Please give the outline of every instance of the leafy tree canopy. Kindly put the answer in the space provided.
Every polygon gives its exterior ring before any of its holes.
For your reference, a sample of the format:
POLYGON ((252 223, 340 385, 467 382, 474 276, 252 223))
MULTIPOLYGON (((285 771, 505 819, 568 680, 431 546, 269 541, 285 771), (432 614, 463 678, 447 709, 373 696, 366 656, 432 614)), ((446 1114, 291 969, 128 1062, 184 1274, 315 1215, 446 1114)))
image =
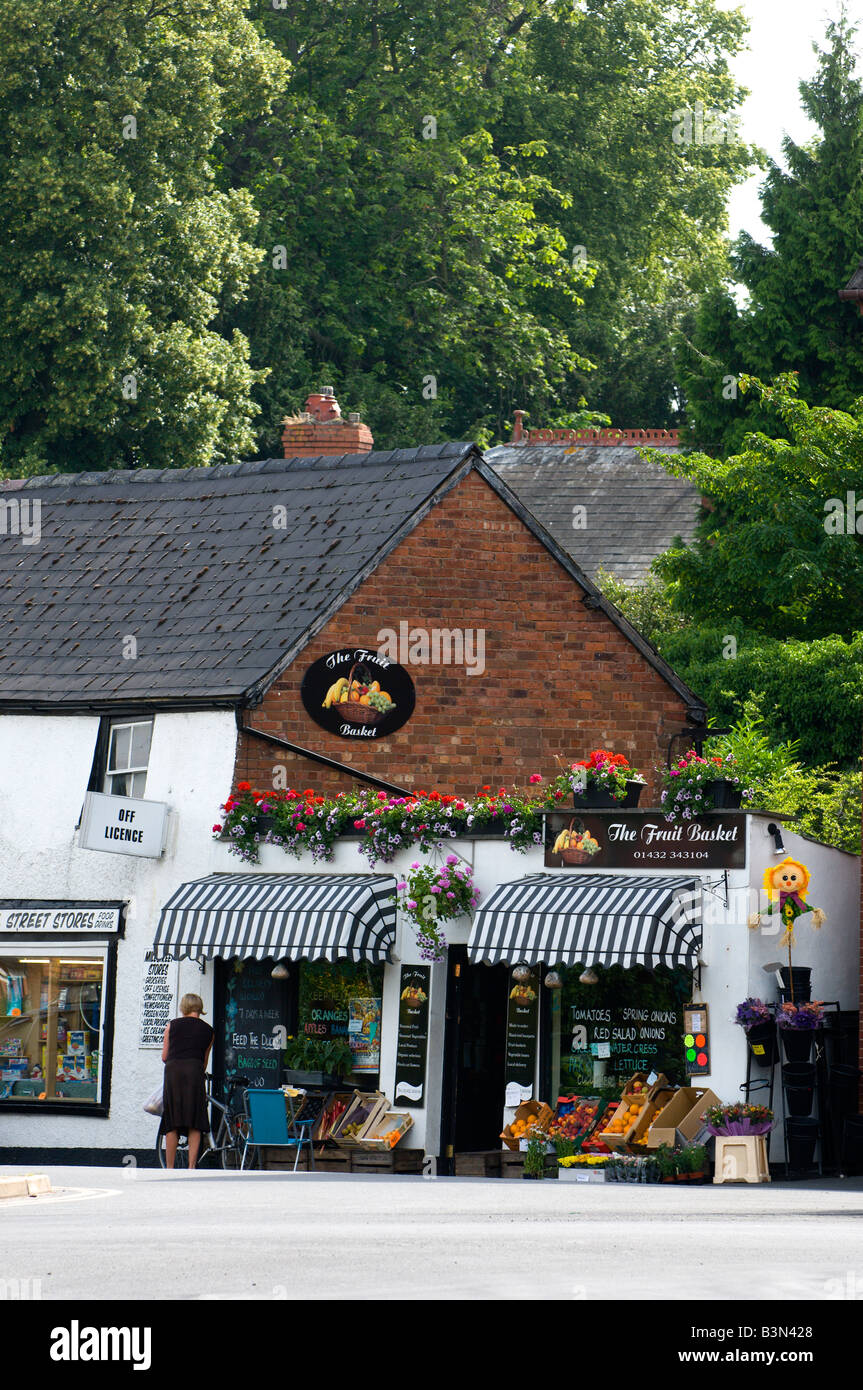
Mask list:
POLYGON ((213 155, 221 133, 244 120, 260 121, 287 74, 285 61, 246 18, 241 0, 116 0, 4 0, 0 13, 0 217, 4 239, 0 276, 0 464, 10 472, 73 471, 119 466, 178 466, 233 459, 252 445, 253 389, 261 378, 249 365, 248 346, 240 333, 220 331, 219 317, 244 294, 261 254, 252 243, 257 214, 246 189, 217 187, 213 155))
POLYGON ((268 121, 250 123, 226 141, 223 174, 228 186, 248 186, 262 212, 259 243, 267 251, 265 270, 231 320, 250 337, 255 366, 273 366, 272 376, 255 393, 263 409, 261 449, 276 448, 278 420, 286 408, 299 408, 311 383, 329 381, 349 408, 362 410, 382 446, 450 437, 490 439, 503 433, 515 407, 527 408, 536 421, 589 404, 637 425, 667 423, 673 386, 668 332, 699 290, 721 273, 726 192, 752 162, 741 142, 684 145, 673 142, 674 114, 697 103, 730 112, 743 95, 728 73, 728 59, 743 42, 744 20, 706 0, 685 0, 671 9, 659 0, 590 0, 577 7, 559 0, 446 0, 404 8, 376 0, 344 0, 337 6, 287 0, 282 10, 260 0, 258 24, 292 63, 289 86, 268 121))
POLYGON ((863 84, 856 71, 855 30, 844 17, 827 27, 827 46, 820 52, 814 77, 800 84, 802 106, 819 131, 806 145, 784 139, 785 169, 771 160, 762 190, 762 216, 773 237, 768 247, 743 232, 733 247, 731 279, 746 292, 747 302, 738 309, 733 284, 714 288, 702 298, 692 332, 679 334, 676 358, 695 443, 713 453, 738 452, 746 432, 771 426, 758 400, 737 391, 734 379, 745 373, 766 378, 795 369, 803 395, 814 403, 848 410, 863 393, 863 344, 859 317, 838 296, 863 254, 863 84))
POLYGON ((723 461, 701 453, 654 456, 670 473, 690 479, 707 499, 709 508, 693 545, 675 547, 655 561, 656 572, 669 584, 674 604, 689 617, 714 627, 740 620, 749 628, 774 637, 816 638, 830 634, 848 636, 859 627, 863 605, 863 505, 857 517, 855 491, 863 477, 863 398, 846 411, 811 407, 798 398, 795 374, 783 374, 771 385, 743 377, 742 390, 754 389, 762 406, 783 424, 789 438, 773 438, 761 433, 747 435, 741 452, 723 461))

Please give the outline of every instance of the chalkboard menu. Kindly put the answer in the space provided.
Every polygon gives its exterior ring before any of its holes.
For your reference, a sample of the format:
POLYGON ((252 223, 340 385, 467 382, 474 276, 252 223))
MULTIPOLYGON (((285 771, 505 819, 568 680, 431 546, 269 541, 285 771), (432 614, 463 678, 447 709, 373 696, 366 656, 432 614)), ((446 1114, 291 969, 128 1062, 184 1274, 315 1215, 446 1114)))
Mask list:
POLYGON ((508 985, 505 1078, 508 1094, 508 1105, 513 1094, 510 1087, 516 1087, 528 1096, 533 1092, 536 1058, 539 991, 540 986, 538 976, 532 973, 525 979, 516 979, 511 974, 508 985))
POLYGON ((239 1075, 248 1077, 251 1086, 262 1088, 273 1088, 281 1085, 282 1055, 286 1040, 286 993, 283 981, 271 979, 272 961, 231 961, 227 964, 226 995, 224 1014, 224 1060, 226 1088, 230 1088, 233 1078, 239 1075))
POLYGON ((426 966, 401 966, 400 978, 399 1015, 394 1096, 396 1104, 419 1108, 423 1106, 428 1037, 428 1014, 430 987, 430 968, 426 966))

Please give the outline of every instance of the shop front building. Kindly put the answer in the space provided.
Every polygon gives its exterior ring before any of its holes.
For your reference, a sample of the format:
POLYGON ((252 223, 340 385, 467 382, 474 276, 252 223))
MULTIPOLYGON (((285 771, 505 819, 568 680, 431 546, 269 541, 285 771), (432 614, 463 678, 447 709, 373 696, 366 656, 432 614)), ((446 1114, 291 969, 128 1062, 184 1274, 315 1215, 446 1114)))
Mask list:
MULTIPOLYGON (((223 805, 245 785, 282 799, 295 787, 314 814, 357 788, 388 802, 428 793, 453 801, 549 778, 594 747, 612 748, 644 771, 647 813, 661 828, 655 768, 706 731, 706 707, 620 615, 469 444, 375 453, 365 425, 315 415, 325 396, 310 398, 309 418, 286 426, 285 458, 232 467, 20 480, 1 486, 41 498, 40 544, 0 535, 10 619, 0 680, 0 1107, 7 1160, 153 1161, 156 1123, 141 1107, 160 1080, 162 1033, 184 992, 201 994, 218 1037, 213 1060, 217 1088, 241 1076, 265 1090, 302 1066, 305 1039, 325 1047, 350 1087, 380 1091, 414 1118, 404 1146, 446 1165, 461 1151, 495 1147, 514 1099, 619 1074, 640 1056, 670 1075, 679 1057, 680 1008, 701 993, 711 1013, 710 1085, 739 1088, 741 1037, 727 1019, 770 958, 770 940, 750 931, 734 893, 751 893, 773 849, 763 816, 738 814, 734 843, 706 838, 696 857, 657 858, 655 845, 631 849, 629 821, 590 866, 555 863, 556 811, 519 854, 500 833, 429 834, 421 847, 393 842, 371 859, 361 824, 338 836, 328 858, 325 828, 291 855, 271 841, 265 814, 256 839, 230 837, 223 805), (441 865, 450 852, 473 869, 478 910, 447 923, 445 954, 430 959, 398 889, 416 862, 441 865)), ((826 863, 820 893, 838 928, 811 940, 826 973, 817 990, 848 1008, 857 966, 844 921, 858 900, 839 852, 802 847, 826 863)))

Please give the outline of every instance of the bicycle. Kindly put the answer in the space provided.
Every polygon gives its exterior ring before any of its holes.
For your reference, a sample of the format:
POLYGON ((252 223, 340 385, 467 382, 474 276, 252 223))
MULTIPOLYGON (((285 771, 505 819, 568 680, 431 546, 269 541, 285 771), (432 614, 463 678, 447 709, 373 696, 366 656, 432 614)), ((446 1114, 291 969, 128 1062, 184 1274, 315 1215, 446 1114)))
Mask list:
MULTIPOLYGON (((248 1130, 248 1120, 241 1091, 250 1084, 247 1077, 240 1076, 233 1079, 227 1103, 218 1100, 212 1093, 213 1076, 206 1073, 208 1111, 210 1118, 210 1127, 202 1135, 197 1167, 215 1167, 219 1162, 224 1170, 239 1170, 248 1130)), ((188 1138, 180 1134, 175 1159, 175 1168, 188 1168, 188 1138)), ((159 1133, 156 1143, 156 1152, 159 1165, 163 1168, 167 1167, 165 1143, 165 1134, 159 1133)), ((247 1167, 258 1166, 258 1154, 252 1149, 247 1167)))

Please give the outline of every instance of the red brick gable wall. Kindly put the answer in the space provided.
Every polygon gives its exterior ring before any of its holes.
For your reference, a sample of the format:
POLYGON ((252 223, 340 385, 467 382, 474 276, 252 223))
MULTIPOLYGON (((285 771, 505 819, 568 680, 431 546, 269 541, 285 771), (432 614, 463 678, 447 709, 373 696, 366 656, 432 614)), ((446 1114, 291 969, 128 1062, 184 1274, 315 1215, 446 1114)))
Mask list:
MULTIPOLYGON (((447 494, 360 587, 269 690, 261 706, 247 713, 247 723, 406 788, 472 793, 483 785, 524 787, 533 771, 552 777, 561 761, 578 759, 598 745, 623 753, 649 777, 653 763, 664 762, 670 734, 685 725, 685 704, 602 612, 582 606, 583 590, 478 474, 473 472, 447 494), (377 648, 379 631, 406 621, 411 629, 485 629, 485 672, 478 676, 451 665, 409 665, 416 688, 416 712, 402 729, 382 741, 343 739, 322 729, 307 716, 300 697, 300 682, 310 663, 331 650, 356 645, 377 648)), ((274 765, 286 766, 288 785, 328 794, 357 784, 315 763, 241 735, 234 777, 262 790, 272 787, 274 765)))

